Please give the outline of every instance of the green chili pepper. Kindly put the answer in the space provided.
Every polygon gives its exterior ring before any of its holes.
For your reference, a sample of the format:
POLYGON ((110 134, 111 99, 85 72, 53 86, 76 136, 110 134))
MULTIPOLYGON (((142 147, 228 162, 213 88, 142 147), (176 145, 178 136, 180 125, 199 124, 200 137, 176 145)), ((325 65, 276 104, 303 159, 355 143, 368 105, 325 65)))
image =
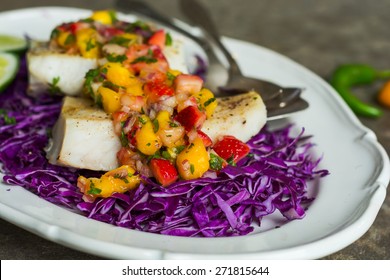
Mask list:
POLYGON ((349 106, 356 114, 369 117, 377 117, 381 116, 382 112, 379 108, 365 103, 356 97, 351 90, 352 87, 360 85, 367 85, 372 83, 379 79, 384 79, 390 77, 390 71, 378 71, 372 67, 367 65, 357 64, 346 64, 338 67, 333 74, 331 81, 332 85, 349 106))

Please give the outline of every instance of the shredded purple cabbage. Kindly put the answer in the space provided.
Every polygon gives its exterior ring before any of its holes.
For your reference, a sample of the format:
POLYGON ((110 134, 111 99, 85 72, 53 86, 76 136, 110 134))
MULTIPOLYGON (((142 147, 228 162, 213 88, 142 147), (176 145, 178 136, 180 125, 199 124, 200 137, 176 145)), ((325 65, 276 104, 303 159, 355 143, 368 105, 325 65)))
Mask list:
POLYGON ((262 218, 278 210, 287 220, 300 219, 304 217, 306 208, 314 198, 308 196, 309 181, 325 176, 329 171, 317 169, 320 159, 312 159, 311 150, 313 144, 302 133, 297 137, 290 137, 292 125, 272 132, 266 127, 248 142, 251 149, 251 156, 246 157, 235 166, 227 166, 217 176, 211 173, 202 178, 189 181, 179 181, 166 188, 160 186, 152 179, 146 177, 138 188, 125 194, 114 194, 111 198, 97 199, 93 202, 84 202, 76 184, 78 175, 91 176, 97 173, 52 165, 46 161, 44 149, 48 142, 50 130, 59 115, 62 98, 45 94, 37 100, 26 95, 27 79, 25 61, 23 61, 17 78, 11 86, 0 95, 0 107, 10 117, 16 119, 16 124, 7 124, 4 118, 0 117, 0 160, 5 183, 21 186, 52 203, 70 208, 93 219, 121 227, 155 233, 180 236, 198 236, 207 237, 244 235, 253 231, 255 227, 261 225, 262 218))

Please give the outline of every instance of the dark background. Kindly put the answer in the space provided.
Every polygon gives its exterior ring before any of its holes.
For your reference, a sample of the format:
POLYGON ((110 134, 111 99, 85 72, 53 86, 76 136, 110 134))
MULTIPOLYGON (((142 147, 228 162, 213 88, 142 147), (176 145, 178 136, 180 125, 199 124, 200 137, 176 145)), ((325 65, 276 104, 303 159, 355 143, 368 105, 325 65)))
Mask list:
MULTIPOLYGON (((386 0, 365 1, 361 0, 322 0, 318 1, 302 0, 199 0, 213 12, 213 17, 221 33, 226 36, 251 42, 266 47, 291 58, 327 80, 337 65, 356 62, 369 64, 379 69, 390 69, 390 36, 389 21, 390 1, 386 0)), ((56 244, 36 236, 5 221, 0 219, 0 259, 97 259, 97 257, 85 254, 56 244)), ((351 245, 340 251, 324 259, 390 259, 390 195, 388 194, 374 224, 365 235, 351 245)), ((94 1, 90 0, 13 0, 15 1, 0 1, 0 11, 37 6, 67 6, 94 9, 114 8, 115 1, 107 0, 94 1)), ((390 148, 390 109, 379 119, 359 118, 362 122, 376 133, 379 141, 389 154, 390 148)), ((180 19, 184 19, 176 6, 176 0, 150 1, 159 10, 180 19)), ((375 104, 375 94, 381 84, 377 84, 356 90, 356 94, 365 101, 375 104)))

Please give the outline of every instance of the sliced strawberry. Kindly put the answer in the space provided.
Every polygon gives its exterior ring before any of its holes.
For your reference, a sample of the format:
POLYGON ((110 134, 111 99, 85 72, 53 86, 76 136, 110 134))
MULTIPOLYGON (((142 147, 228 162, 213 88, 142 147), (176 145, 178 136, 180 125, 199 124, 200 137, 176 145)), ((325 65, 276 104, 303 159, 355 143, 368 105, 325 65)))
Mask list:
POLYGON ((148 55, 150 48, 151 47, 145 44, 133 44, 127 49, 126 54, 128 60, 132 62, 139 57, 146 56, 148 55))
POLYGON ((120 35, 124 33, 124 31, 114 27, 105 26, 101 26, 98 31, 99 31, 99 35, 100 33, 107 41, 112 39, 115 35, 116 36, 120 35))
POLYGON ((171 184, 177 180, 178 178, 178 173, 174 165, 169 161, 165 159, 152 159, 149 164, 149 166, 153 174, 153 175, 156 179, 162 186, 166 186, 171 184))
POLYGON ((174 82, 174 86, 176 93, 176 94, 180 94, 184 93, 193 94, 197 93, 202 89, 203 85, 203 81, 199 76, 193 75, 184 74, 180 74, 175 78, 174 82))
POLYGON ((143 89, 149 101, 153 102, 157 102, 163 96, 173 96, 175 93, 172 87, 171 87, 164 83, 156 81, 157 82, 149 82, 145 84, 143 89))
POLYGON ((131 150, 128 148, 122 147, 117 153, 117 158, 121 166, 122 165, 129 165, 133 167, 135 167, 135 161, 134 157, 133 159, 135 152, 131 150))
POLYGON ((152 45, 156 45, 160 47, 162 49, 165 47, 166 37, 165 31, 163 30, 158 30, 149 38, 148 43, 148 44, 152 45))
POLYGON ((152 74, 152 76, 154 72, 167 72, 169 67, 168 62, 165 60, 155 60, 155 62, 147 63, 149 62, 144 62, 130 63, 129 67, 132 71, 133 73, 138 74, 139 74, 142 80, 145 76, 146 77, 145 81, 155 80, 153 78, 147 77, 148 74, 152 74))
POLYGON ((141 72, 141 71, 145 71, 149 73, 157 71, 166 72, 169 70, 169 65, 167 60, 163 53, 159 47, 155 45, 135 44, 130 46, 126 52, 127 59, 126 66, 133 72, 137 74, 141 72))
POLYGON ((229 162, 230 163, 236 163, 243 158, 249 153, 250 149, 248 145, 233 136, 226 135, 228 136, 225 136, 215 144, 213 148, 216 153, 222 158, 229 162))
POLYGON ((206 119, 206 115, 204 112, 200 111, 198 107, 196 106, 188 106, 182 110, 178 113, 175 119, 183 126, 184 126, 187 132, 191 130, 192 129, 199 129, 203 124, 206 119))
POLYGON ((200 130, 197 130, 197 134, 199 138, 201 138, 205 147, 209 147, 213 144, 211 139, 207 134, 200 130))
MULTIPOLYGON (((133 124, 133 125, 129 131, 126 136, 127 138, 128 143, 132 146, 135 147, 137 142, 136 141, 136 135, 139 130, 140 130, 140 126, 137 122, 133 124)), ((122 138, 123 136, 121 135, 121 140, 122 142, 125 140, 123 139, 122 138)), ((123 143, 122 144, 123 147, 123 143)))
POLYGON ((150 65, 145 65, 145 67, 141 68, 139 72, 139 79, 145 83, 150 82, 163 82, 167 81, 167 77, 165 69, 161 71, 159 68, 164 68, 162 67, 156 67, 153 63, 153 67, 149 64, 150 65))
POLYGON ((186 108, 187 107, 192 106, 196 106, 194 107, 198 106, 196 98, 193 96, 192 96, 188 98, 183 101, 179 102, 178 106, 177 107, 177 112, 179 112, 186 108))

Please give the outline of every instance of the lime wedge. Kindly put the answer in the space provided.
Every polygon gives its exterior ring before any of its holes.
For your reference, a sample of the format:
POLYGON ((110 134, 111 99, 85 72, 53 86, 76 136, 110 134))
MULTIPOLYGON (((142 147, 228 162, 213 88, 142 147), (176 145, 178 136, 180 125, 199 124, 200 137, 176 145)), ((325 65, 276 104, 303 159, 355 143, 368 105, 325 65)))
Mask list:
POLYGON ((19 58, 15 54, 7 53, 1 53, 0 51, 0 93, 4 91, 7 86, 12 82, 15 77, 19 67, 19 58))
POLYGON ((23 50, 27 48, 27 42, 25 39, 18 37, 7 35, 0 34, 0 52, 18 52, 23 50))

